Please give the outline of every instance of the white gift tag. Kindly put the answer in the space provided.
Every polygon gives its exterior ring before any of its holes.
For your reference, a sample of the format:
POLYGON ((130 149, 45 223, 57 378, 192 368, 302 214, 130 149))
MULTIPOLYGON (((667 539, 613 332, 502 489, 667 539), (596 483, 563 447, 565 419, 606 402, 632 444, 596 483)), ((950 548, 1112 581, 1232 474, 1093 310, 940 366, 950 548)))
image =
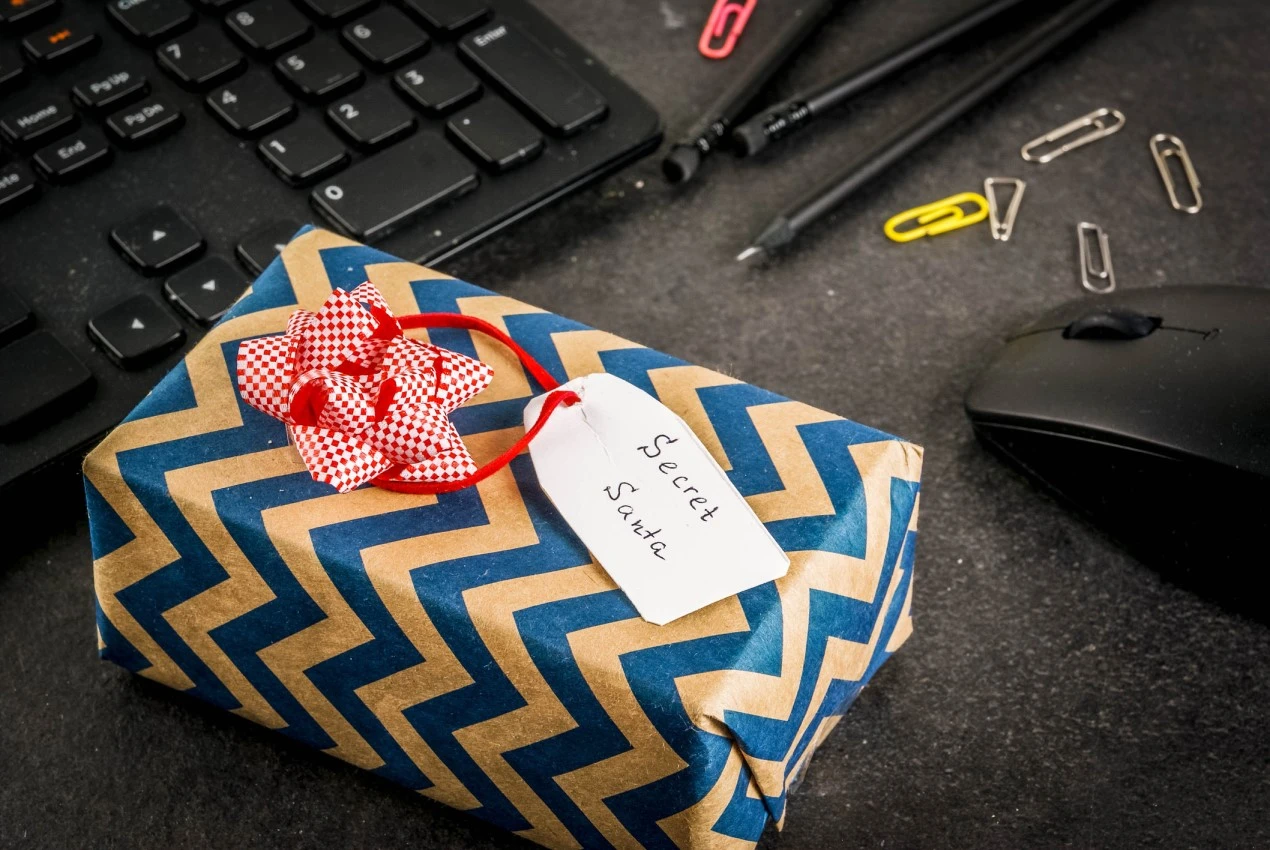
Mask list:
MULTIPOLYGON (((615 376, 597 372, 562 385, 582 397, 581 404, 556 408, 529 448, 540 485, 573 530, 647 621, 662 625, 719 600, 786 574, 790 561, 700 441, 683 420, 644 391, 615 376)), ((527 405, 524 416, 526 429, 536 422, 546 396, 538 396, 527 405)))

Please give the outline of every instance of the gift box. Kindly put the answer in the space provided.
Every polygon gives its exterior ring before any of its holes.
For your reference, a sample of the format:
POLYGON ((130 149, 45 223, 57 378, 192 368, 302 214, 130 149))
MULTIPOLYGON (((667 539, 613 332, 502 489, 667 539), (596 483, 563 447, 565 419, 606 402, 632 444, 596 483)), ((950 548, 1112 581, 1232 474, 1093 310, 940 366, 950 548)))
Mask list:
MULTIPOLYGON (((548 847, 728 847, 754 844, 769 821, 783 823, 788 797, 815 750, 878 667, 908 637, 921 449, 900 439, 312 228, 298 235, 227 315, 85 461, 85 477, 93 547, 99 648, 104 658, 548 847), (344 493, 312 477, 285 424, 246 403, 236 383, 240 342, 285 331, 297 307, 316 311, 332 294, 369 281, 397 316, 430 311, 479 318, 505 332, 558 381, 604 371, 638 386, 683 418, 790 559, 789 573, 660 626, 647 622, 591 556, 540 488, 528 452, 473 486, 440 493, 403 493, 367 485, 344 493)), ((478 465, 498 456, 524 436, 524 406, 544 389, 505 345, 460 327, 408 332, 408 336, 492 366, 492 382, 448 417, 478 465)))

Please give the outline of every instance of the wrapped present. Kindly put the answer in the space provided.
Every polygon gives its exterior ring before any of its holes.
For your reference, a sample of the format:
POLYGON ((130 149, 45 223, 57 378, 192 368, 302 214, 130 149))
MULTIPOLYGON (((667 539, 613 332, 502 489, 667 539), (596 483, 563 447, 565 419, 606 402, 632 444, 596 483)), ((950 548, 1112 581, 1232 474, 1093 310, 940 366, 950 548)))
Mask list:
POLYGON ((907 638, 922 450, 891 436, 316 229, 299 234, 228 314, 85 461, 93 546, 99 647, 112 661, 548 847, 728 847, 753 845, 768 822, 783 823, 787 798, 815 750, 878 667, 907 638), (557 383, 603 371, 648 392, 684 420, 789 559, 788 573, 658 626, 642 618, 542 491, 526 444, 525 405, 557 383), (449 314, 450 323, 377 336, 383 315, 449 314), (309 380, 319 380, 321 402, 298 402, 309 380), (358 348, 327 333, 351 325, 358 348))

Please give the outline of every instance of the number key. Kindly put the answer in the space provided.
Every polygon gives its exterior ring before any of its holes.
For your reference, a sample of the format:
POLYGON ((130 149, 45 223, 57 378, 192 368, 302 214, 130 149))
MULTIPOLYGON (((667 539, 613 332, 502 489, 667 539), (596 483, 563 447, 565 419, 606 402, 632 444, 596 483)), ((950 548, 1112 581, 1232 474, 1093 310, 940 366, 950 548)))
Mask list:
POLYGON ((296 104, 276 83, 262 72, 253 71, 242 78, 212 92, 206 99, 207 108, 232 132, 245 137, 256 137, 291 120, 296 114, 296 104))
POLYGON ((184 87, 191 90, 205 90, 220 81, 239 73, 245 65, 245 60, 222 33, 210 28, 199 28, 161 46, 157 51, 158 63, 184 87))
POLYGON ((415 120, 407 108, 385 88, 371 88, 332 104, 327 111, 328 119, 357 146, 366 151, 378 150, 412 133, 415 128, 415 120))
POLYGON ((341 35, 348 47, 366 63, 379 70, 386 70, 424 52, 429 47, 429 39, 424 32, 396 8, 384 7, 372 12, 344 28, 341 35))
POLYGON ((267 164, 287 183, 294 186, 308 185, 348 165, 349 157, 347 150, 330 132, 311 119, 305 118, 262 140, 258 147, 258 151, 267 164))
POLYGON ((450 57, 435 55, 423 59, 402 70, 394 78, 395 86, 419 108, 430 115, 437 116, 446 114, 476 98, 481 93, 481 84, 474 76, 450 57))
POLYGON ((351 56, 332 42, 323 40, 313 42, 281 57, 275 63, 275 71, 296 93, 307 100, 322 102, 357 87, 363 81, 363 73, 351 56))
POLYGON ((283 50, 307 40, 313 33, 313 25, 286 0, 257 0, 225 16, 226 24, 232 34, 249 50, 265 56, 272 56, 283 50))

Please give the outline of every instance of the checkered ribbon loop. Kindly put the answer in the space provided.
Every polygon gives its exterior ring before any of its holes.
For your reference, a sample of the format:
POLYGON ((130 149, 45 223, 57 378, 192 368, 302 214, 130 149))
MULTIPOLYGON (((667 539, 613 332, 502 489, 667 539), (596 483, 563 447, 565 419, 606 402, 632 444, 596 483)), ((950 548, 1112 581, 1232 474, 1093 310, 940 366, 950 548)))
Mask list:
POLYGON ((501 329, 474 317, 451 314, 420 314, 396 318, 377 289, 365 282, 351 291, 335 290, 317 313, 297 309, 290 318, 285 334, 246 340, 239 345, 236 379, 241 397, 251 406, 286 423, 292 439, 313 478, 347 492, 369 482, 388 489, 418 493, 447 492, 474 484, 506 465, 532 439, 555 407, 575 403, 578 397, 570 392, 552 392, 538 421, 512 449, 484 467, 477 467, 448 415, 486 387, 493 379, 493 369, 479 361, 405 336, 402 329, 430 327, 460 328, 489 334, 510 348, 544 389, 554 391, 559 384, 501 329))

